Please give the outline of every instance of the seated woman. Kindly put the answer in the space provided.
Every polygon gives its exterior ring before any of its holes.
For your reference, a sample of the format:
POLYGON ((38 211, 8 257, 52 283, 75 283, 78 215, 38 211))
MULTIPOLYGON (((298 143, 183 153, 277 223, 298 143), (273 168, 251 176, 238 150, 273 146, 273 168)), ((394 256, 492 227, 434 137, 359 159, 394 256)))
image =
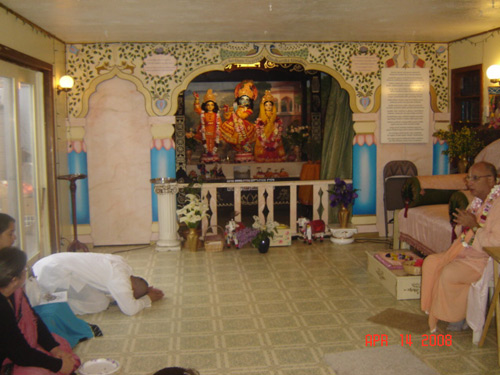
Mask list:
MULTIPOLYGON (((44 322, 50 332, 54 333, 64 338, 73 348, 80 342, 95 336, 102 336, 102 333, 97 325, 90 324, 76 317, 70 308, 67 302, 50 303, 39 305, 41 297, 40 289, 33 277, 28 284, 24 288, 29 301, 31 305, 38 315, 44 322)), ((13 246, 16 239, 15 230, 15 219, 4 213, 0 213, 0 249, 7 247, 13 246)))
POLYGON ((23 286, 26 279, 26 266, 27 258, 25 253, 16 247, 6 247, 0 250, 0 361, 2 365, 1 374, 24 375, 72 374, 80 364, 80 360, 72 351, 66 340, 51 334, 43 322, 32 309, 23 290, 23 286))

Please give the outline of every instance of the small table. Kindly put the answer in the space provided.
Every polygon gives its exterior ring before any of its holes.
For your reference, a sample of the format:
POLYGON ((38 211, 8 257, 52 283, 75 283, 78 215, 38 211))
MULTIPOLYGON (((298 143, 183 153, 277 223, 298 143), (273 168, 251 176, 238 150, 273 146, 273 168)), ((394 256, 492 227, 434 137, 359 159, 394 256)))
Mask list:
POLYGON ((489 308, 486 320, 481 338, 478 346, 482 347, 484 343, 488 329, 492 319, 494 311, 496 310, 497 339, 498 360, 500 366, 500 306, 498 302, 498 298, 500 293, 500 284, 498 274, 498 265, 500 262, 500 247, 484 247, 483 250, 494 259, 494 278, 495 288, 491 304, 489 308))
POLYGON ((70 182, 71 201, 72 209, 72 216, 73 226, 74 238, 70 245, 68 246, 67 251, 75 252, 79 250, 83 250, 84 252, 88 252, 87 246, 79 241, 78 242, 77 229, 77 224, 76 201, 76 180, 88 178, 86 174, 70 174, 66 175, 58 176, 57 179, 62 180, 66 180, 70 182))

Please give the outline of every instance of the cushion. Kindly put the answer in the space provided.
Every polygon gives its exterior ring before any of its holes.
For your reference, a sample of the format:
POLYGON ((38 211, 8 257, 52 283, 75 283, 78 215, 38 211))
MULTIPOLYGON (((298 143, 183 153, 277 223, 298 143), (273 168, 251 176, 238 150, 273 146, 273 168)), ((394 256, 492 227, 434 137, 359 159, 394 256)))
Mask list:
POLYGON ((433 189, 456 190, 466 190, 467 188, 464 179, 466 175, 465 173, 462 174, 436 175, 420 176, 416 177, 419 181, 420 185, 422 189, 433 189))
POLYGON ((423 189, 419 177, 412 177, 403 185, 402 192, 403 199, 408 203, 408 207, 415 207, 425 205, 447 204, 451 196, 457 189, 450 190, 431 188, 423 189))

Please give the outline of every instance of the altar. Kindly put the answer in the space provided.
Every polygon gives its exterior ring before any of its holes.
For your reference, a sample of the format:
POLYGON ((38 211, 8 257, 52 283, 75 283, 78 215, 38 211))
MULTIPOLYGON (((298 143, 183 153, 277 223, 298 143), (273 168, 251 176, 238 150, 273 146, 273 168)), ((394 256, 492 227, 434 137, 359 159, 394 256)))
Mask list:
MULTIPOLYGON (((209 182, 225 181, 232 182, 248 182, 248 180, 273 180, 275 181, 287 179, 299 179, 302 167, 305 162, 269 163, 260 163, 252 162, 250 163, 221 163, 205 164, 204 166, 207 176, 206 180, 209 182), (210 172, 215 169, 222 171, 223 177, 213 179, 212 176, 216 174, 210 172)), ((188 175, 200 175, 200 165, 197 163, 191 163, 186 166, 188 175)))

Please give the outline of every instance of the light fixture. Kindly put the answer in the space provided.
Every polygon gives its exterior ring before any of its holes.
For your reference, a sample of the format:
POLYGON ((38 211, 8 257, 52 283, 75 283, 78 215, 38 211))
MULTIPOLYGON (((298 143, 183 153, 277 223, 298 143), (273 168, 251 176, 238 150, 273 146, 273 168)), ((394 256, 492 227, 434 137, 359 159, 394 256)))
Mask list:
POLYGON ((63 75, 59 80, 59 84, 57 88, 57 94, 59 95, 61 91, 67 92, 72 89, 73 85, 74 85, 74 81, 72 77, 68 75, 63 75))
POLYGON ((486 74, 488 78, 489 78, 491 82, 495 84, 500 82, 500 65, 492 65, 487 69, 486 74))

